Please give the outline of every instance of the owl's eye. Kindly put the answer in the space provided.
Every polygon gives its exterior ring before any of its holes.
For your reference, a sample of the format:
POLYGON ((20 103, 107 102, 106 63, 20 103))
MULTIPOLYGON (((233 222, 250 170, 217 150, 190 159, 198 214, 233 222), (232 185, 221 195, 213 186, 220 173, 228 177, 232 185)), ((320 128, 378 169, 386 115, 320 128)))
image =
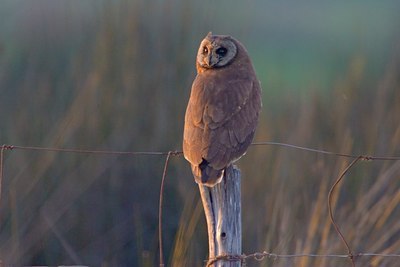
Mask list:
POLYGON ((221 56, 225 56, 227 52, 227 49, 223 47, 221 47, 216 50, 216 54, 220 55, 221 56))
POLYGON ((205 45, 203 48, 203 54, 208 54, 208 49, 205 45))

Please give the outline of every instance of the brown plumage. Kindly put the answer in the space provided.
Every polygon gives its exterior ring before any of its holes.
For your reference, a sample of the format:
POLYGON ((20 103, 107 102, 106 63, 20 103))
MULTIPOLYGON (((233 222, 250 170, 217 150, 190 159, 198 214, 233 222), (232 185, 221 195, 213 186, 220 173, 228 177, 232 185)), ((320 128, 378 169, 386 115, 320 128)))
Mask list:
POLYGON ((185 119, 183 147, 184 156, 190 162, 193 174, 197 183, 212 186, 220 182, 224 174, 224 170, 243 155, 252 141, 258 120, 258 116, 261 108, 261 88, 248 54, 242 44, 230 36, 216 35, 209 33, 200 45, 196 61, 197 75, 193 83, 191 93, 186 112, 185 119))

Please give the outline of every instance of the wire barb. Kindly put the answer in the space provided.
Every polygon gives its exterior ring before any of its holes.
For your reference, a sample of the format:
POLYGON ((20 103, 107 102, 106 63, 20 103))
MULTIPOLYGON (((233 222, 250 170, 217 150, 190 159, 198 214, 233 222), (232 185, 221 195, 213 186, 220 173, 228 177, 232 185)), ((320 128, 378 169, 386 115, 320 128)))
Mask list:
POLYGON ((14 148, 14 146, 12 145, 3 144, 1 147, 1 150, 13 150, 14 148))

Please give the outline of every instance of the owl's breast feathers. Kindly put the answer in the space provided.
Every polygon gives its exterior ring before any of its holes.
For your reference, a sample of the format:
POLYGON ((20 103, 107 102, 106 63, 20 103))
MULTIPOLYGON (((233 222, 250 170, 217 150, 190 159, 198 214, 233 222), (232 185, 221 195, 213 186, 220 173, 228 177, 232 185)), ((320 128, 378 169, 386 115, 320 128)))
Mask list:
POLYGON ((259 83, 254 74, 247 78, 239 78, 225 77, 222 75, 211 75, 204 77, 204 73, 199 73, 193 84, 191 94, 187 108, 185 118, 183 149, 185 158, 191 163, 193 173, 197 181, 204 184, 212 185, 218 182, 222 177, 224 169, 230 164, 238 159, 245 153, 253 138, 258 120, 258 116, 261 108, 261 91, 259 83))

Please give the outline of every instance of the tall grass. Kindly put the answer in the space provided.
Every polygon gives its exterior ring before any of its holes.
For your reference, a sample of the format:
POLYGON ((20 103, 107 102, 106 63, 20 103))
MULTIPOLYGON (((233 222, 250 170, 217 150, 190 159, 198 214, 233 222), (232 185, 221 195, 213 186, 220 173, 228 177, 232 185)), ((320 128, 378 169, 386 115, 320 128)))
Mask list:
MULTIPOLYGON (((83 3, 75 5, 41 2, 27 11, 21 26, 3 45, 0 69, 0 142, 10 144, 76 148, 142 151, 162 151, 180 149, 184 111, 194 73, 194 59, 199 39, 210 30, 215 10, 207 12, 198 4, 187 1, 151 1, 99 1, 91 7, 83 3), (67 10, 64 15, 56 10, 67 10), (199 16, 211 20, 198 20, 199 16)), ((20 265, 40 265, 85 264, 95 266, 154 266, 157 262, 157 227, 158 191, 164 158, 85 155, 24 151, 5 152, 5 172, 0 213, 0 259, 5 263, 20 265)), ((399 155, 400 122, 400 61, 398 51, 394 50, 382 73, 370 75, 371 60, 361 54, 352 56, 327 92, 309 90, 305 94, 283 93, 270 93, 269 73, 262 69, 257 69, 263 85, 264 108, 255 140, 260 141, 271 140, 354 154, 399 155)), ((271 146, 253 146, 238 164, 242 170, 243 224, 243 253, 267 250, 276 253, 346 253, 345 249, 331 225, 327 214, 327 196, 330 186, 348 163, 347 159, 271 146)), ((399 185, 400 163, 375 161, 358 163, 345 178, 334 198, 335 216, 354 252, 399 253, 399 185)), ((165 253, 171 266, 202 266, 207 257, 207 241, 205 221, 196 187, 184 158, 171 158, 166 185, 163 229, 165 253)), ((341 266, 347 264, 346 259, 326 259, 302 258, 276 261, 248 262, 252 266, 341 266)), ((395 258, 358 258, 358 266, 394 266, 395 258)), ((246 36, 247 29, 242 26, 236 34, 246 36)), ((264 54, 262 49, 254 54, 264 54)))

